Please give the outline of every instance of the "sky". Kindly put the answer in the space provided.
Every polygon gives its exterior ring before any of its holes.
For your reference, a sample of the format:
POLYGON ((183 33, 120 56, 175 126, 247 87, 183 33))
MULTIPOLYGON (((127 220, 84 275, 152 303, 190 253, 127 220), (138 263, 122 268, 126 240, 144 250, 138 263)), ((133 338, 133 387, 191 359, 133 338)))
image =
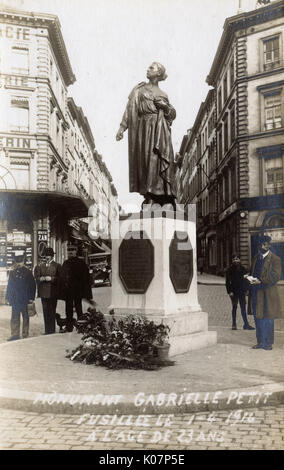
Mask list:
MULTIPOLYGON (((73 71, 77 79, 75 83, 69 87, 69 94, 82 109, 88 119, 95 141, 97 150, 103 157, 112 175, 119 197, 119 203, 127 210, 137 210, 142 201, 142 196, 129 192, 127 130, 122 141, 117 142, 115 138, 131 90, 138 83, 146 80, 146 69, 154 60, 162 63, 166 68, 168 79, 160 83, 160 87, 168 94, 170 102, 176 109, 177 117, 172 126, 172 139, 175 153, 179 148, 184 134, 193 124, 201 103, 206 98, 209 88, 206 82, 222 33, 225 19, 238 13, 240 0, 35 0, 4 0, 6 5, 30 11, 55 14, 59 17, 63 36, 73 71)), ((256 0, 241 0, 242 11, 247 11, 255 8, 256 0)))

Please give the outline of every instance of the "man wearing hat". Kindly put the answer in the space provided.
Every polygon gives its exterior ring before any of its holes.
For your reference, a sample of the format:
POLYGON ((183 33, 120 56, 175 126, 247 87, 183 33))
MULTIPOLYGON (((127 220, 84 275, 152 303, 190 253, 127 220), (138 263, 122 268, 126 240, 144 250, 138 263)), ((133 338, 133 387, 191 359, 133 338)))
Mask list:
POLYGON ((36 266, 34 273, 37 284, 38 296, 41 298, 43 311, 45 330, 45 334, 50 334, 55 333, 55 317, 57 302, 58 297, 59 299, 59 286, 61 269, 61 265, 53 261, 54 255, 54 251, 51 247, 47 247, 44 252, 45 261, 36 266))
POLYGON ((230 297, 232 304, 232 330, 237 330, 236 320, 236 316, 238 303, 240 304, 241 313, 243 321, 243 330, 254 330, 253 326, 250 326, 247 319, 246 310, 246 293, 248 290, 248 283, 244 277, 248 270, 241 264, 241 260, 237 253, 232 256, 232 263, 226 272, 226 290, 230 297))
POLYGON ((262 236, 259 240, 259 251, 252 261, 251 276, 246 276, 251 285, 251 289, 249 302, 250 314, 253 314, 255 319, 257 344, 252 349, 272 350, 272 346, 274 342, 274 319, 279 318, 284 316, 281 307, 279 293, 276 284, 281 278, 281 259, 276 255, 270 251, 271 238, 268 236, 262 236))
POLYGON ((64 292, 66 311, 66 331, 72 332, 73 328, 73 306, 75 306, 78 321, 82 317, 83 313, 82 308, 82 299, 84 298, 90 301, 92 297, 91 281, 88 267, 84 261, 78 257, 78 248, 74 245, 69 245, 67 250, 68 252, 68 259, 63 262, 62 269, 62 281, 64 292))
POLYGON ((10 271, 6 293, 6 299, 12 307, 11 326, 11 336, 8 341, 18 340, 20 337, 20 315, 22 314, 23 321, 22 330, 22 337, 27 338, 29 334, 29 325, 28 304, 33 301, 35 297, 36 285, 32 272, 24 266, 24 254, 15 255, 15 263, 12 270, 10 271))

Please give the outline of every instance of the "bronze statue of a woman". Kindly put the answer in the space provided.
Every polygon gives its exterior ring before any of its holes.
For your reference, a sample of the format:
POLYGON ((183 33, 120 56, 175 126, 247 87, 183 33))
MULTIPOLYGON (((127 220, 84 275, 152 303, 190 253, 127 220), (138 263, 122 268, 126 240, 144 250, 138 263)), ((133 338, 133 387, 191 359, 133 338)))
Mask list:
POLYGON ((147 70, 148 83, 143 82, 137 85, 132 91, 115 140, 122 140, 124 131, 128 128, 129 158, 129 172, 130 192, 137 192, 144 196, 146 204, 157 203, 161 205, 168 204, 175 204, 176 191, 175 184, 174 154, 171 137, 171 125, 176 116, 175 110, 169 102, 167 95, 158 86, 159 81, 166 79, 165 67, 155 61, 147 70))

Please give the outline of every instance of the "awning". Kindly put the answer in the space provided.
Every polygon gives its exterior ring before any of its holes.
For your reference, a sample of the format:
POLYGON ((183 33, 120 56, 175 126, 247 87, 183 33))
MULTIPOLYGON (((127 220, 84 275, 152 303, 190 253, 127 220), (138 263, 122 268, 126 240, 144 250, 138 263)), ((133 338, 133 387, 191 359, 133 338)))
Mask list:
POLYGON ((25 201, 46 207, 55 211, 63 211, 67 218, 82 218, 88 216, 88 210, 93 201, 82 198, 79 196, 69 194, 61 192, 41 191, 8 190, 0 190, 0 196, 5 194, 9 203, 9 198, 18 199, 22 202, 25 201))
POLYGON ((86 223, 82 223, 80 220, 81 230, 76 229, 72 224, 72 222, 69 222, 70 232, 70 236, 87 244, 93 247, 96 253, 104 255, 107 254, 111 254, 111 251, 109 247, 101 240, 96 240, 90 237, 88 233, 88 226, 86 223))

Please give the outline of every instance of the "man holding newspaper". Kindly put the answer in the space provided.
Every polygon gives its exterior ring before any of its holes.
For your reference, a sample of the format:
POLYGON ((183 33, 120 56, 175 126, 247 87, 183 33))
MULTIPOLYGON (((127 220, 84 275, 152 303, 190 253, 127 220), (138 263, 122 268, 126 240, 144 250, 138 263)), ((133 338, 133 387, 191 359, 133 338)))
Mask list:
POLYGON ((252 261, 251 274, 243 276, 249 281, 251 287, 249 299, 249 314, 253 314, 255 320, 257 344, 253 346, 253 349, 257 349, 272 350, 272 346, 274 342, 274 319, 284 317, 284 315, 281 309, 279 292, 276 284, 281 278, 281 259, 276 255, 270 251, 270 246, 271 238, 268 236, 261 236, 259 242, 259 251, 252 261))

